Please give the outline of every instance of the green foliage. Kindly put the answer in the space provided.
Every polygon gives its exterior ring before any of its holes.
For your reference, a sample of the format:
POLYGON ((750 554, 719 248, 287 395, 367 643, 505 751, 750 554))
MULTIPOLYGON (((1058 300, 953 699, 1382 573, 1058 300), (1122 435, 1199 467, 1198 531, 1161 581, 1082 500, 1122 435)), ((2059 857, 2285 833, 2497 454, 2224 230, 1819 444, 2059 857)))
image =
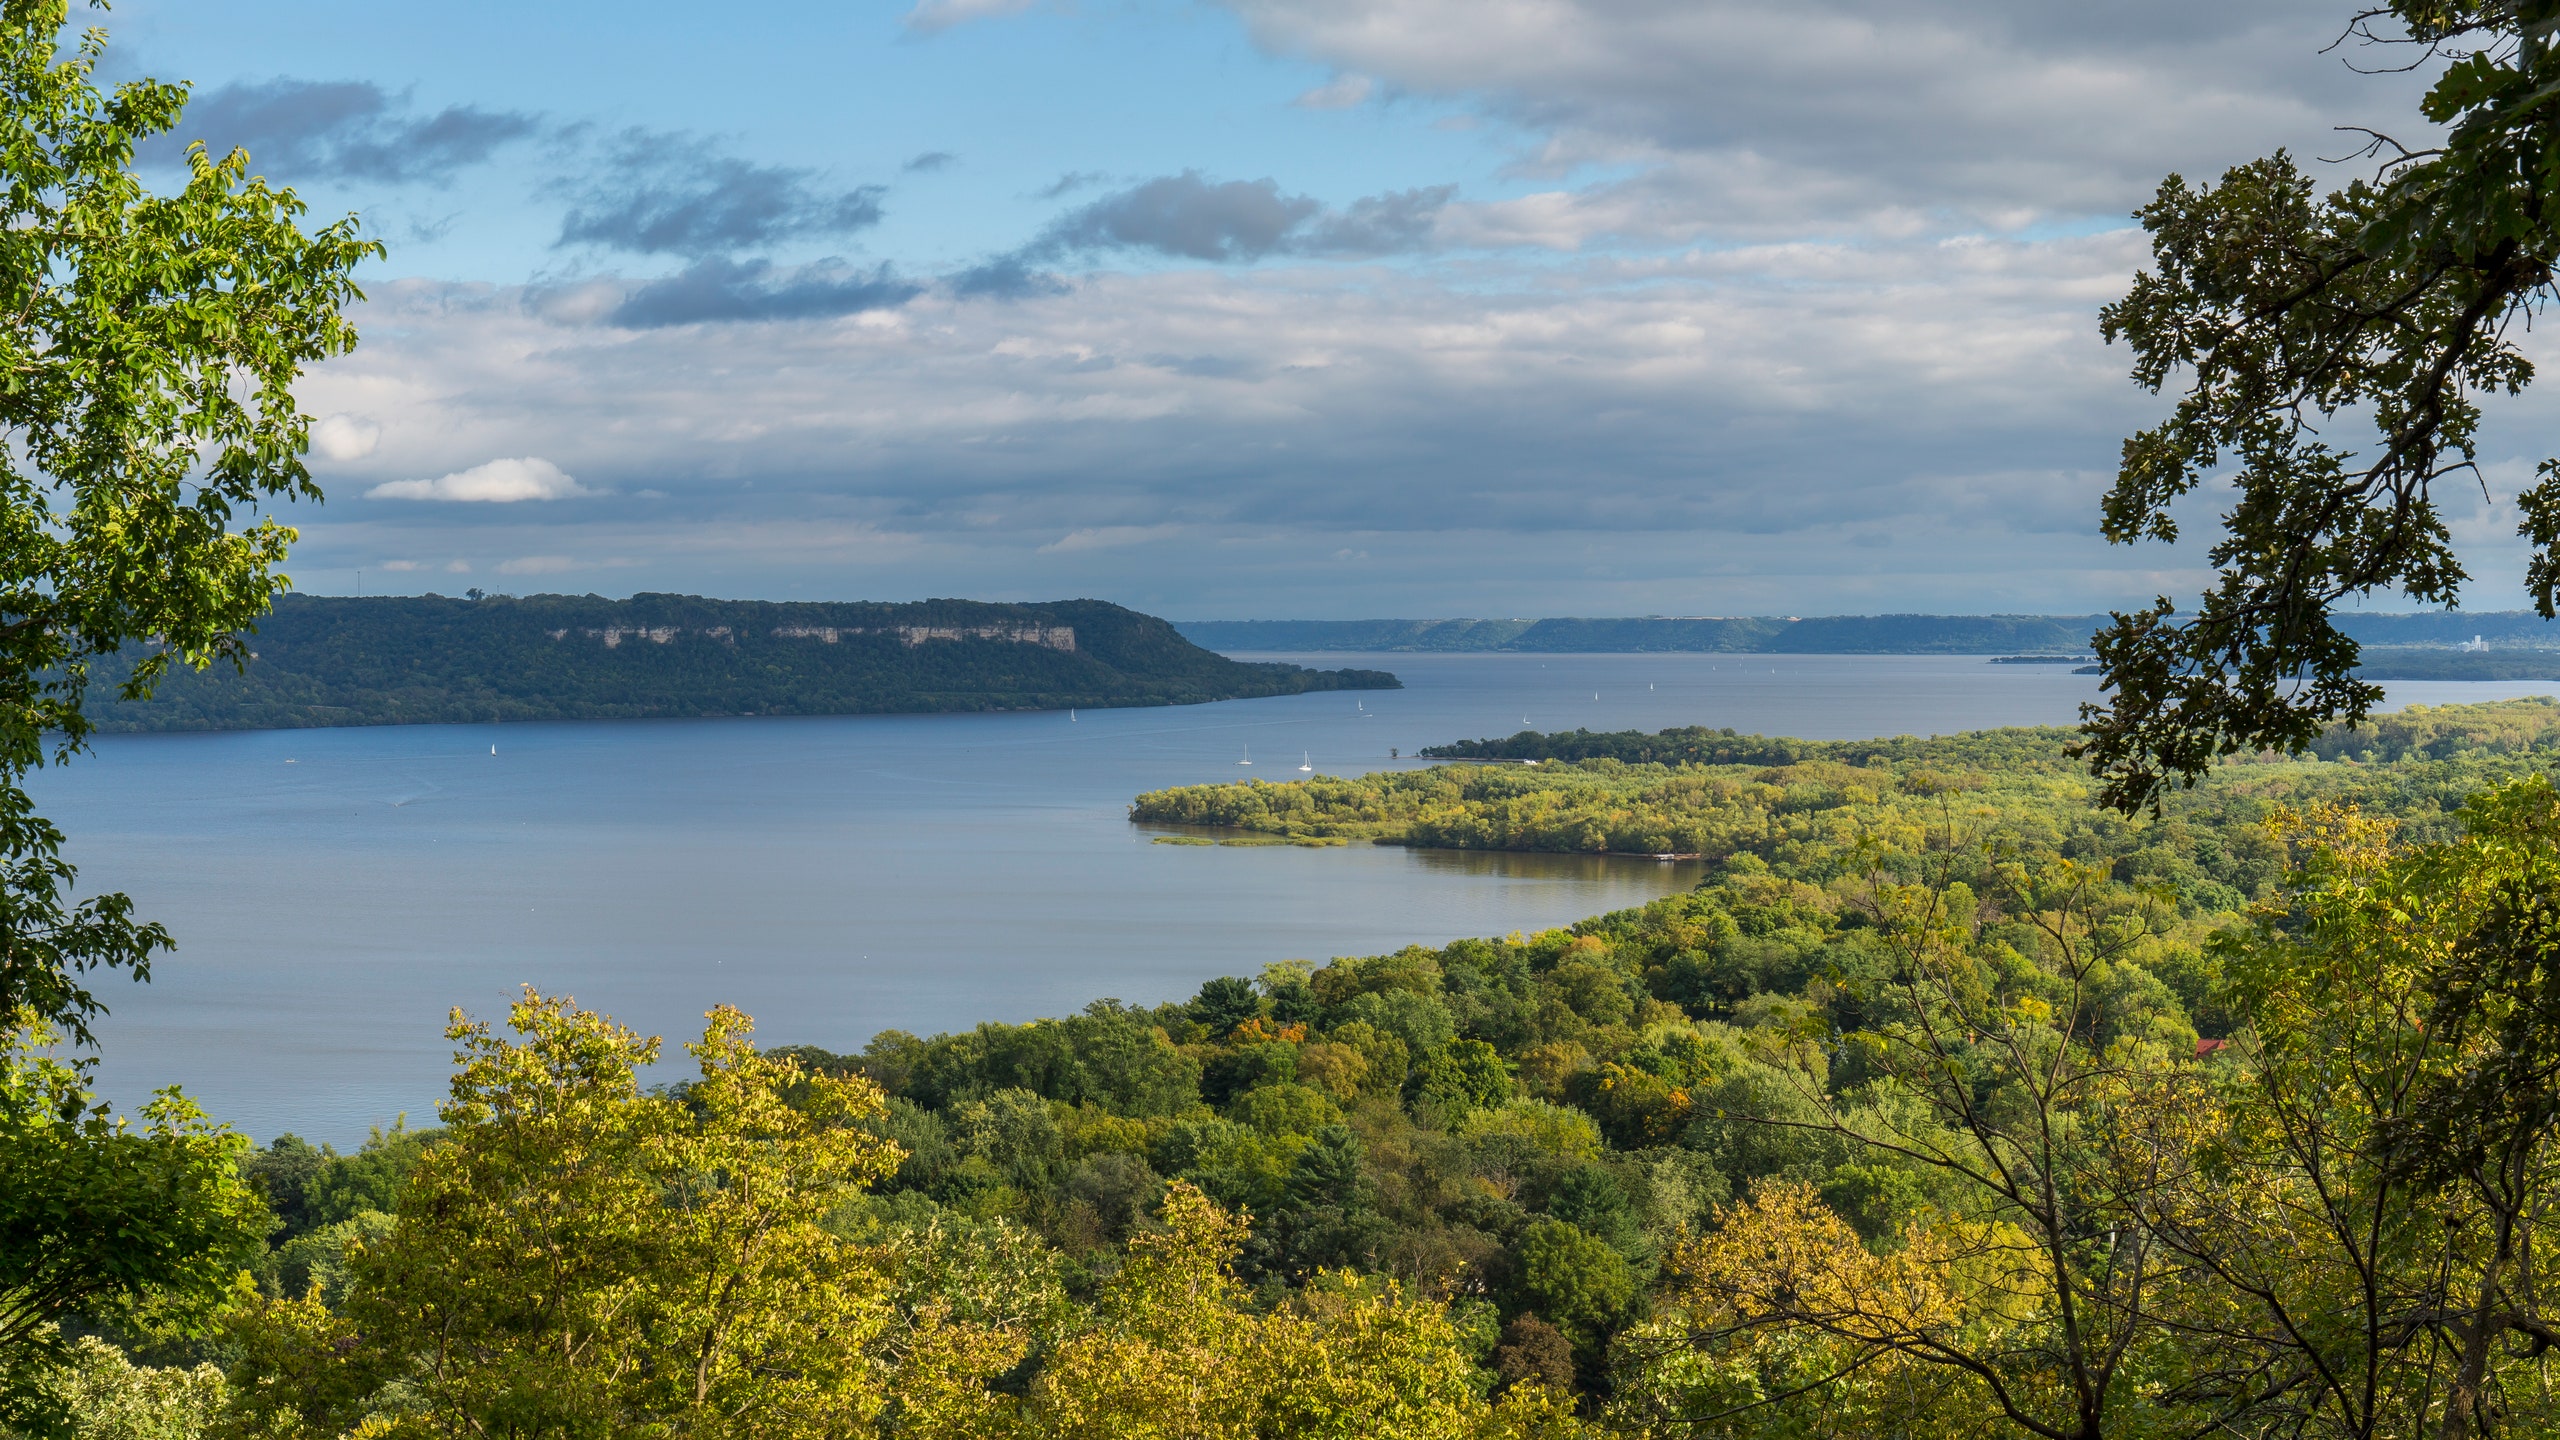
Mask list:
MULTIPOLYGON (((2359 646, 2331 618, 2342 603, 2380 592, 2450 607, 2466 578, 2431 487, 2475 472, 2482 396, 2519 391, 2534 376, 2519 334, 2552 280, 2560 127, 2548 103, 2560 79, 2550 0, 2495 5, 2407 0, 2358 12, 2349 25, 2358 38, 2401 48, 2408 69, 2444 63, 2413 121, 2428 132, 2413 148, 2374 133, 2374 173, 2325 196, 2283 152, 2233 168, 2214 186, 2169 176, 2139 217, 2152 238, 2153 264, 2101 318, 2105 335, 2132 348, 2134 380, 2156 393, 2182 374, 2186 388, 2168 419, 2125 440, 2119 476, 2103 507, 2103 531, 2116 543, 2179 537, 2172 509, 2199 485, 2228 484, 2236 491, 2210 558, 2220 574, 2199 604, 2169 600, 2118 617, 2095 643, 2113 698, 2088 710, 2091 764, 2105 778, 2104 801, 2128 810, 2153 802, 2165 781, 2191 782, 2234 751, 2300 748, 2333 719, 2360 720, 2382 692, 2354 674, 2359 646)), ((2547 620, 2560 580, 2560 462, 2548 462, 2518 499, 2521 532, 2535 547, 2525 586, 2547 620)))
POLYGON ((302 461, 308 427, 290 392, 304 365, 351 350, 356 336, 340 312, 357 295, 349 272, 380 247, 358 238, 353 217, 305 234, 298 199, 248 175, 245 155, 190 154, 187 177, 172 195, 148 194, 130 169, 134 145, 177 124, 184 88, 140 79, 102 92, 92 79, 105 39, 95 30, 64 54, 65 0, 11 0, 0 8, 0 316, 0 364, 13 378, 0 399, 0 640, 0 935, 0 1014, 26 1009, 85 1044, 98 1003, 79 975, 119 967, 142 979, 169 939, 115 894, 72 904, 59 831, 33 812, 19 784, 55 736, 57 759, 89 734, 89 662, 141 646, 117 671, 120 694, 137 699, 175 665, 199 668, 246 654, 236 631, 265 611, 285 581, 276 571, 292 533, 269 519, 235 530, 236 515, 275 496, 317 498, 302 461))
POLYGON ((199 1440, 213 1427, 228 1397, 221 1371, 207 1363, 188 1368, 137 1366, 112 1346, 91 1336, 71 1342, 65 1364, 45 1381, 50 1396, 81 1440, 199 1440))
POLYGON ((234 1325, 235 1384, 248 1417, 270 1429, 344 1426, 367 1414, 384 1434, 624 1434, 718 1422, 769 1435, 836 1435, 876 1414, 882 1399, 863 1352, 889 1322, 878 1271, 821 1224, 842 1194, 888 1171, 896 1153, 857 1123, 878 1109, 878 1092, 862 1079, 813 1077, 752 1050, 744 1016, 716 1009, 694 1051, 701 1073, 679 1096, 641 1093, 635 1075, 657 1048, 604 1019, 529 993, 512 1012, 513 1043, 457 1016, 448 1034, 463 1050, 441 1142, 416 1158, 389 1229, 352 1247, 337 1315, 323 1275, 304 1296, 249 1303, 234 1325))
POLYGON ((40 1053, 54 1038, 44 1031, 18 1030, 0 1042, 0 1422, 30 1435, 68 1434, 64 1394, 53 1372, 75 1360, 58 1327, 75 1320, 180 1337, 203 1333, 241 1267, 255 1255, 268 1219, 255 1194, 237 1175, 244 1141, 217 1126, 174 1089, 159 1091, 132 1126, 95 1101, 82 1070, 40 1053))
POLYGON ((403 723, 733 715, 894 713, 1180 704, 1321 690, 1395 688, 1385 672, 1239 663, 1187 643, 1165 622, 1096 600, 1026 606, 943 600, 904 604, 727 601, 644 593, 619 602, 595 596, 322 598, 285 595, 257 625, 247 668, 172 675, 151 701, 99 705, 95 723, 108 730, 200 730, 403 723))
MULTIPOLYGON (((1130 813, 1140 823, 1230 827, 1258 834, 1361 838, 1420 847, 1699 856, 1730 868, 1756 861, 1820 885, 1880 862, 1910 875, 1926 834, 1954 834, 1985 823, 2043 851, 2106 859, 2123 877, 2175 889, 2188 910, 2227 911, 2268 890, 2283 866, 2256 824, 2270 806, 2354 795, 2373 810, 2443 827, 2471 791, 2560 757, 2560 703, 2534 698, 2478 705, 2419 707, 2322 732, 2308 748, 2320 765, 2256 756, 2219 768, 2198 790, 2167 797, 2160 822, 2142 826, 2091 810, 2092 791, 2061 729, 2003 729, 1929 739, 1811 742, 1699 730, 1522 736, 1438 747, 1462 758, 1540 760, 1531 765, 1454 765, 1357 777, 1183 787, 1139 795, 1130 813), (2381 775, 2360 767, 2394 761, 2381 775)), ((1803 948, 1802 935, 1774 916, 1745 928, 1746 945, 1723 944, 1684 960, 1681 999, 1790 987, 1821 963, 1803 948)))

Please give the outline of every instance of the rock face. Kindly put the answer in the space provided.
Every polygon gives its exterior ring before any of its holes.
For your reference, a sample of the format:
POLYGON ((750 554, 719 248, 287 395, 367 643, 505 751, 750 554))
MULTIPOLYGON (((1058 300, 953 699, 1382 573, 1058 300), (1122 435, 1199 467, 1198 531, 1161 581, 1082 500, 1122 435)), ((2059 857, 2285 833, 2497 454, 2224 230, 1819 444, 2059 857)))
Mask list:
POLYGON ((1015 606, 950 600, 906 604, 746 602, 645 594, 618 601, 593 596, 320 598, 287 596, 258 628, 255 659, 245 672, 176 670, 150 702, 113 701, 114 666, 101 667, 90 710, 104 730, 244 729, 325 725, 740 715, 874 713, 1176 704, 1336 689, 1394 688, 1388 673, 1239 663, 1191 644, 1164 621, 1097 600, 1015 606))
MULTIPOLYGON (((773 635, 786 638, 814 638, 833 645, 848 635, 893 633, 910 648, 934 640, 958 641, 975 638, 1036 645, 1066 653, 1076 651, 1074 628, 1066 626, 904 626, 881 628, 792 625, 775 627, 773 635)), ((614 632, 587 632, 606 635, 606 645, 615 645, 614 632)), ((719 635, 728 635, 728 627, 714 627, 719 635)))

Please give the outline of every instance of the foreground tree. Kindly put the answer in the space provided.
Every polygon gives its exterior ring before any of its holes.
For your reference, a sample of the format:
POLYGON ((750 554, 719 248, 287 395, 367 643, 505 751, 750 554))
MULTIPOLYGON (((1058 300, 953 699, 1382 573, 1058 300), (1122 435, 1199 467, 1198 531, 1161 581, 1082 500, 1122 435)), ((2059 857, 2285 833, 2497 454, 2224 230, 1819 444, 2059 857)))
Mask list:
POLYGON ((97 1342, 84 1351, 65 1341, 60 1325, 74 1318, 173 1337, 206 1334, 235 1274, 258 1253, 269 1220, 264 1206, 236 1172, 245 1141, 215 1126, 173 1089, 143 1107, 139 1127, 114 1119, 89 1091, 80 1069, 42 1053, 52 1034, 30 1025, 0 1038, 0 1270, 11 1282, 0 1294, 0 1425, 25 1436, 67 1435, 96 1424, 97 1342))
POLYGON ((190 151, 187 179, 173 195, 150 195, 130 168, 135 145, 178 124, 185 88, 143 79, 102 92, 92 79, 105 39, 94 29, 63 54, 68 0, 0 0, 0 373, 0 724, 0 1010, 28 1009, 85 1044, 98 1002, 79 977, 95 968, 124 968, 140 979, 169 938, 114 894, 73 905, 59 831, 34 813, 19 783, 29 768, 77 750, 89 730, 81 709, 93 662, 135 645, 142 652, 119 686, 138 698, 172 662, 201 666, 246 655, 241 632, 288 582, 277 569, 295 533, 267 518, 239 523, 269 497, 319 498, 304 463, 309 428, 289 389, 306 365, 351 350, 352 268, 381 249, 358 235, 354 217, 305 233, 299 199, 247 174, 248 156, 190 151))
MULTIPOLYGON (((130 167, 136 143, 176 126, 185 89, 144 79, 102 91, 93 80, 104 37, 92 30, 65 50, 66 0, 0 0, 0 1014, 14 1033, 59 1032, 84 1045, 100 1005, 87 976, 118 968, 141 980, 170 938, 113 893, 75 902, 59 829, 36 813, 23 786, 28 770, 81 747, 90 663, 138 647, 122 692, 139 697, 172 662, 201 666, 244 653, 237 632, 268 608, 291 530, 242 515, 272 496, 317 496, 302 462, 308 427, 289 389, 306 364, 351 349, 352 267, 379 250, 348 220, 306 233, 298 199, 246 174, 246 156, 190 153, 186 178, 170 195, 148 194, 130 167)), ((164 1095, 129 1133, 92 1106, 77 1073, 10 1048, 0 1073, 0 1390, 40 1409, 62 1355, 54 1321, 152 1307, 187 1325, 218 1299, 248 1205, 228 1174, 230 1148, 179 1098, 164 1095)))
MULTIPOLYGON (((2164 782, 2191 783, 2224 754, 2264 748, 2299 749, 2333 720, 2360 721, 2382 692, 2354 675, 2359 649, 2331 620, 2339 603, 2378 592, 2449 606, 2466 580, 2438 504, 2440 482, 2475 483, 2481 395, 2520 390, 2534 371, 2513 340, 2548 297, 2560 234, 2560 0, 2399 0, 2352 16, 2350 38, 2380 44, 2393 67, 2445 63, 2420 117, 2442 140, 2417 150, 2370 131, 2374 175, 2327 196, 2283 153, 2230 170, 2216 187, 2170 177, 2138 217, 2152 236, 2154 264, 2103 317, 2104 334, 2132 347, 2135 380, 2156 391, 2184 374, 2187 388, 2169 419, 2126 440, 2119 476, 2103 507, 2103 533, 2118 544, 2180 536, 2172 506, 2208 481, 2228 481, 2237 493, 2209 557, 2220 579, 2191 610, 2168 598, 2116 619, 2095 641, 2113 699, 2088 711, 2088 755, 2109 803, 2129 811, 2155 802, 2164 782)), ((2560 598, 2560 461, 2544 461, 2539 482, 2516 499, 2534 550, 2527 591, 2545 618, 2560 598)))
POLYGON ((894 1169, 899 1152, 859 1124, 879 1110, 879 1093, 866 1079, 809 1074, 790 1061, 757 1054, 745 1016, 716 1009, 693 1053, 701 1073, 678 1095, 643 1093, 637 1071, 657 1058, 657 1045, 562 1000, 529 994, 512 1009, 513 1043, 456 1016, 462 1063, 443 1111, 447 1136, 411 1172, 391 1234, 354 1252, 344 1312, 332 1314, 317 1296, 250 1305, 235 1329, 245 1357, 233 1377, 242 1425, 252 1433, 333 1432, 367 1422, 374 1434, 612 1436, 642 1433, 841 1435, 870 1422, 884 1399, 868 1350, 889 1319, 877 1266, 819 1223, 840 1199, 894 1169))
POLYGON ((1774 1180, 1673 1256, 1669 1303, 1624 1346, 1633 1371, 1621 1408, 1646 1422, 1741 1434, 1783 1433, 1810 1412, 1846 1433, 1941 1433, 1965 1415, 1996 1433, 2050 1440, 2105 1440, 2156 1425, 2208 1429, 2221 1415, 2162 1378, 2176 1366, 2169 1310, 2182 1279, 2138 1221, 2146 1207, 2197 1182, 2181 1130, 2155 1122, 2162 1095, 2192 1092, 2196 1037, 2139 962, 2158 953, 2152 905, 2108 890, 2100 873, 2067 860, 1988 866, 1989 897, 1948 876, 1966 841, 1951 825, 1915 881, 1871 880, 1863 975, 1842 975, 1862 1025, 1842 1030, 1809 1013, 1770 1057, 1795 1097, 1749 1123, 1822 1136, 1858 1158, 1828 1198, 1805 1184, 1774 1180), (1826 1198, 1873 1217, 1864 1236, 1826 1198))
POLYGON ((2336 808, 2283 819, 2306 856, 2290 896, 2226 948, 2234 997, 2251 1023, 2241 1072, 2206 1150, 2209 1184, 2180 1192, 2145 1217, 2162 1242, 2213 1279, 2212 1302, 2185 1317, 2198 1338, 2195 1383, 2220 1387, 2229 1408, 2281 1433, 2354 1438, 2548 1433, 2559 1421, 2548 1354, 2560 1335, 2551 1295, 2560 1189, 2560 792, 2539 776, 2477 797, 2465 808, 2466 835, 2444 844, 2394 850, 2386 827, 2336 808))
POLYGON ((1271 1313, 1256 1313, 1230 1271, 1248 1227, 1195 1189, 1179 1182, 1168 1191, 1157 1228, 1132 1237, 1128 1262, 1100 1295, 1094 1326, 1060 1344, 1034 1384, 1015 1433, 1059 1440, 1227 1440, 1446 1440, 1495 1435, 1568 1435, 1577 1429, 1545 1390, 1524 1385, 1498 1407, 1485 1401, 1444 1306, 1406 1296, 1393 1280, 1329 1274, 1271 1313))

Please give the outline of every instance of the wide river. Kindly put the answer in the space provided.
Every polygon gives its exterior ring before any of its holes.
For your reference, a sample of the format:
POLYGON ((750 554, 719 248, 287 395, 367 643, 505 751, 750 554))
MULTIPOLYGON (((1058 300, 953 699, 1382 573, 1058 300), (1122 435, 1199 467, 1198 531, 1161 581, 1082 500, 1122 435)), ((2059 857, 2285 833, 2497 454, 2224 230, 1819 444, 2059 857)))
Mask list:
MULTIPOLYGON (((179 940, 146 987, 107 977, 102 1087, 122 1103, 179 1083, 220 1118, 263 1140, 285 1129, 346 1145, 400 1112, 429 1123, 451 1061, 441 1030, 449 1007, 497 1018, 522 984, 566 994, 672 1043, 698 1032, 701 1011, 724 1001, 754 1014, 763 1041, 855 1049, 884 1027, 925 1032, 1070 1012, 1101 995, 1152 1004, 1287 957, 1321 959, 1562 924, 1684 888, 1696 869, 1641 860, 1487 855, 1380 848, 1222 848, 1155 845, 1125 818, 1133 794, 1168 785, 1376 770, 1426 744, 1533 728, 1648 729, 1697 723, 1821 739, 2071 721, 2095 683, 2062 667, 1989 665, 1980 657, 1329 655, 1277 658, 1394 670, 1408 688, 1167 708, 1026 714, 433 726, 106 738, 90 756, 39 777, 39 805, 66 827, 86 888, 124 890, 179 940)), ((2553 692, 2553 685, 2395 684, 2394 704, 2553 692)))

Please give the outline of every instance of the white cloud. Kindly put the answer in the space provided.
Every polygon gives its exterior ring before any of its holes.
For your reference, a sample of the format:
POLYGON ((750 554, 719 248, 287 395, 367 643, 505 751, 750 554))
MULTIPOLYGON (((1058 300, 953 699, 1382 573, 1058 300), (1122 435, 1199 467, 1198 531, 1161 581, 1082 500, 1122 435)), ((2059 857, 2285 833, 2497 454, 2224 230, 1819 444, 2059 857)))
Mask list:
POLYGON ((1870 552, 1910 567, 2030 542, 2101 570, 2125 557, 2094 542, 2094 487, 2126 432, 2156 411, 2096 336, 2095 307, 2124 284, 2141 252, 2137 235, 2042 241, 1800 243, 1466 271, 1447 280, 1397 270, 1316 266, 1089 276, 1071 293, 1005 303, 919 298, 896 327, 772 323, 650 333, 561 323, 522 297, 417 281, 385 283, 357 319, 369 343, 310 377, 309 404, 359 393, 408 397, 394 427, 484 455, 576 452, 585 485, 665 494, 641 510, 564 526, 551 513, 443 519, 451 505, 368 519, 387 554, 646 555, 655 583, 686 586, 759 552, 804 574, 947 561, 914 583, 983 591, 1090 564, 1133 576, 1136 549, 1178 533, 1198 543, 1147 550, 1186 566, 1230 537, 1286 536, 1309 579, 1342 548, 1388 558, 1458 525, 1488 536, 1690 536, 1693 548, 1748 535, 1764 557, 1853 513, 1871 527, 1963 523, 1953 547, 1870 552), (849 548, 800 541, 830 534, 866 536, 849 548), (739 539, 706 549, 715 522, 739 539))
POLYGON ((1301 108, 1327 110, 1355 108, 1366 101, 1373 91, 1374 83, 1369 77, 1356 74, 1341 74, 1326 84, 1309 90, 1296 97, 1292 103, 1301 108))
POLYGON ((1037 4, 1039 0, 918 0, 903 19, 906 27, 921 32, 932 33, 977 20, 1000 17, 1025 11, 1037 4))
POLYGON ((2359 76, 2348 65, 2398 65, 2406 56, 2322 50, 2338 36, 2344 13, 2328 0, 2157 0, 2142 6, 2057 6, 2049 0, 1226 0, 1265 50, 1378 82, 1509 122, 1531 138, 1518 168, 1561 179, 1588 165, 1618 172, 1606 188, 1646 212, 1628 232, 1766 232, 1771 226, 1907 223, 1913 215, 1956 228, 2129 211, 2170 168, 2204 175, 2286 144, 2308 154, 2338 149, 2334 124, 2408 119, 2424 76, 2359 76))
POLYGON ((311 447, 325 459, 340 462, 357 461, 373 454, 378 445, 381 432, 379 426, 360 417, 339 413, 324 417, 311 427, 311 447))
POLYGON ((509 503, 593 496, 602 492, 584 487, 550 461, 536 456, 493 460, 436 478, 394 481, 376 485, 366 492, 368 498, 449 502, 509 503))
POLYGON ((1048 544, 1038 547, 1039 553, 1051 554, 1120 548, 1170 539, 1183 533, 1179 525, 1162 524, 1147 526, 1124 525, 1089 527, 1075 530, 1048 544))
POLYGON ((391 572, 409 572, 422 570, 427 567, 420 561, 401 559, 382 562, 379 568, 391 572))
POLYGON ((570 556, 552 555, 537 555, 509 559, 498 564, 496 568, 499 574, 515 576, 554 574, 581 568, 579 562, 570 556))

